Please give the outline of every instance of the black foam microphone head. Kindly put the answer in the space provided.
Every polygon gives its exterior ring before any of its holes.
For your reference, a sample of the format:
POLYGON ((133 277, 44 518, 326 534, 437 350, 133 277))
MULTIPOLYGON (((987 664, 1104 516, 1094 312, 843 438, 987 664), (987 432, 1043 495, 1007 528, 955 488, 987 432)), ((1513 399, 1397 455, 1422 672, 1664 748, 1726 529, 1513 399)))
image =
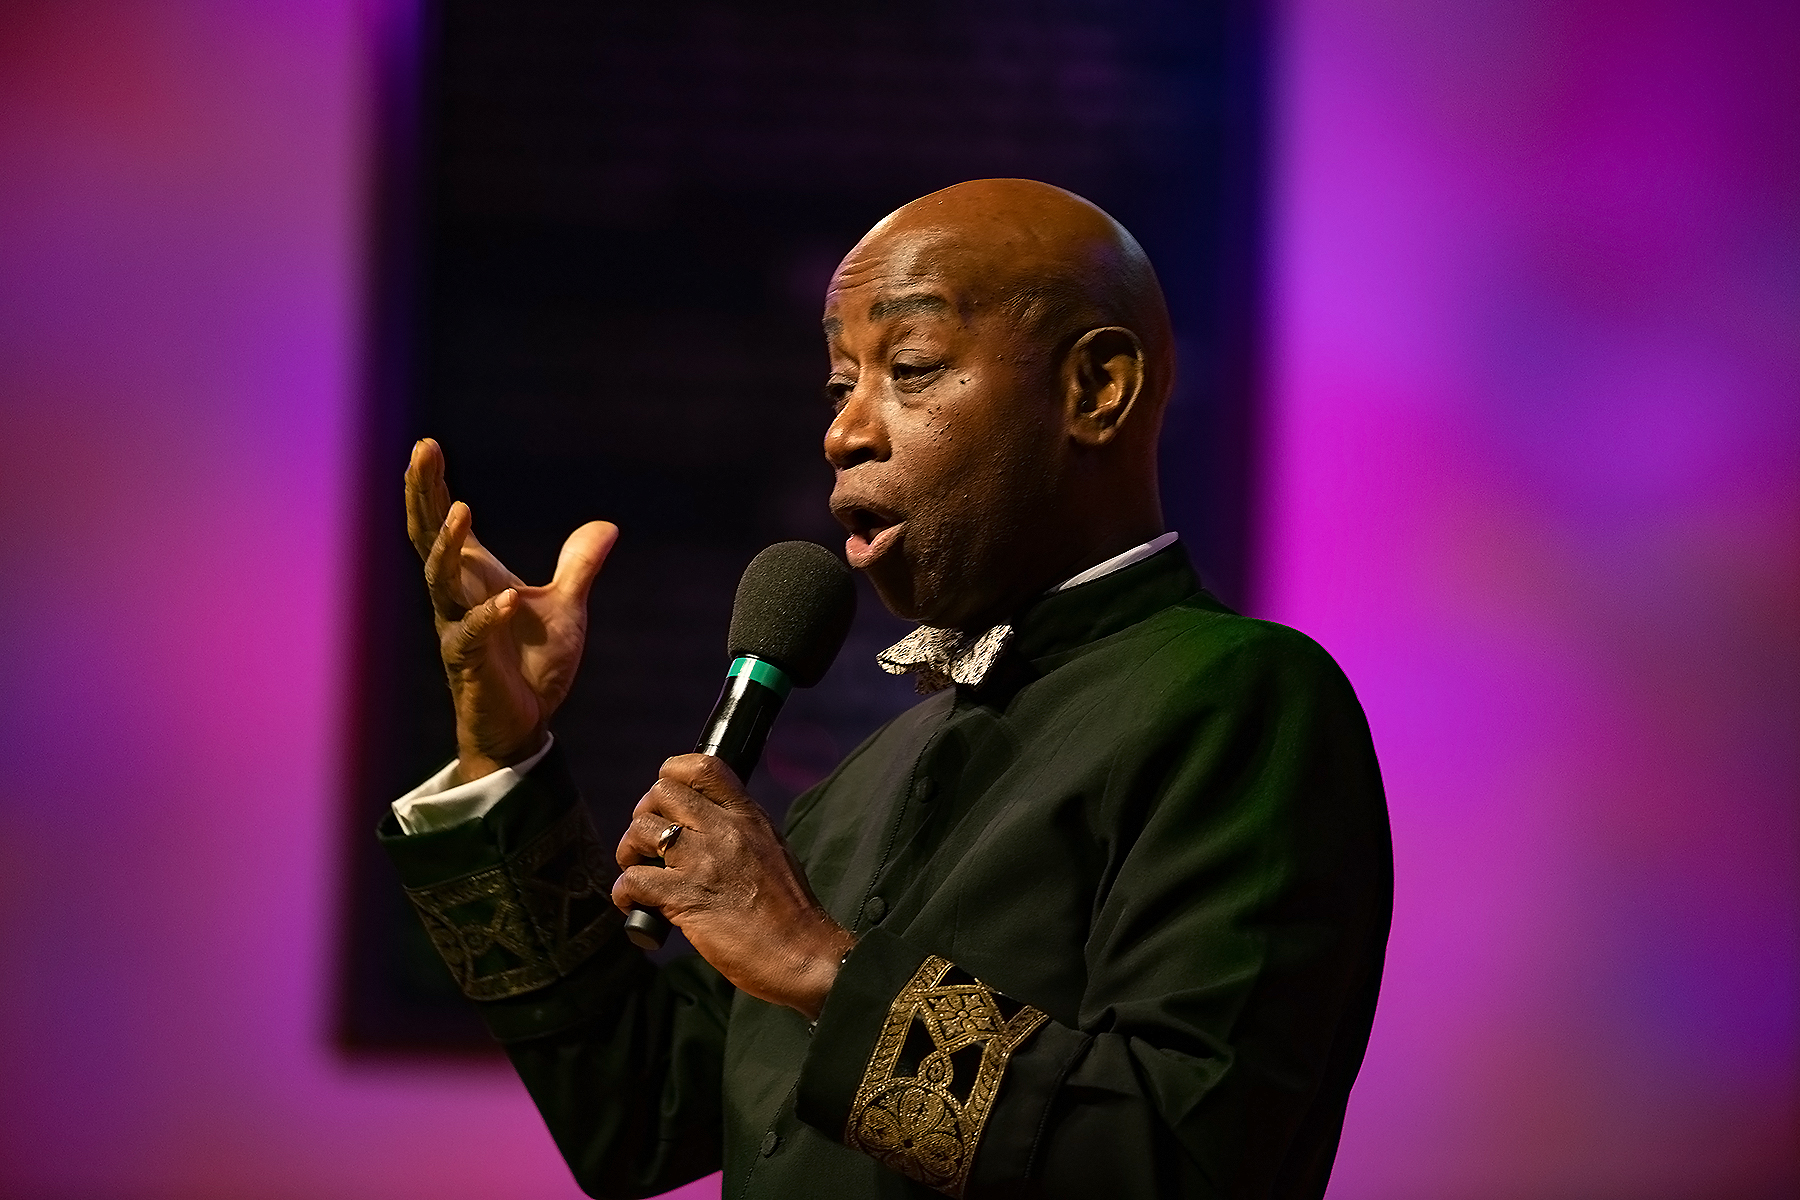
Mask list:
POLYGON ((733 659, 749 654, 773 663, 787 673, 798 687, 811 687, 820 681, 842 646, 855 613, 856 597, 850 570, 844 562, 826 548, 806 541, 788 541, 766 547, 748 564, 736 591, 728 639, 728 653, 733 659))

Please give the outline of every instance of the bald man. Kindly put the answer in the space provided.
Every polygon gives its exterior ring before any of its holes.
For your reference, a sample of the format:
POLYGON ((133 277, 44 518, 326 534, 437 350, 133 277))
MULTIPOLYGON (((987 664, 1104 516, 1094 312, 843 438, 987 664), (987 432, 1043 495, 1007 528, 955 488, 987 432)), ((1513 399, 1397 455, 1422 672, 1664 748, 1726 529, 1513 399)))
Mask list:
POLYGON ((884 669, 915 672, 927 699, 874 734, 794 806, 779 833, 723 763, 695 754, 668 759, 613 853, 601 850, 546 728, 580 660, 587 592, 617 531, 598 521, 571 534, 551 584, 527 587, 474 540, 468 507, 450 501, 436 444, 416 446, 407 479, 409 530, 424 559, 457 716, 458 760, 396 805, 381 833, 436 944, 516 1066, 583 1189, 596 1196, 652 1195, 723 1166, 726 1196, 1319 1197, 1323 1192, 1374 1010, 1391 904, 1391 857, 1379 775, 1364 719, 1349 686, 1324 651, 1295 631, 1235 615, 1202 588, 1159 510, 1155 444, 1174 369, 1168 321, 1154 273, 1132 236, 1089 202, 1041 183, 987 179, 925 196, 881 221, 832 276, 824 312, 834 416, 824 439, 848 559, 918 631, 882 655, 884 669), (655 967, 621 938, 618 914, 634 904, 658 908, 684 931, 698 955, 655 967))

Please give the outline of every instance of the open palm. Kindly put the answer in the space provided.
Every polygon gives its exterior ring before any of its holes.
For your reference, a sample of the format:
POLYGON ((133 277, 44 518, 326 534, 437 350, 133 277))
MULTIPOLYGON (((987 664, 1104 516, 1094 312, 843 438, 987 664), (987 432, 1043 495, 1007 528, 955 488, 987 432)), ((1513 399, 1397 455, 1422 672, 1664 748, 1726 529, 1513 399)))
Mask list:
POLYGON ((585 642, 589 589, 619 533, 613 524, 596 521, 579 527, 565 541, 551 582, 538 586, 526 585, 474 537, 469 506, 450 500, 442 451, 433 439, 416 444, 406 475, 408 536, 423 560, 442 656, 455 706, 462 778, 471 779, 530 756, 541 746, 548 721, 569 693, 585 642))

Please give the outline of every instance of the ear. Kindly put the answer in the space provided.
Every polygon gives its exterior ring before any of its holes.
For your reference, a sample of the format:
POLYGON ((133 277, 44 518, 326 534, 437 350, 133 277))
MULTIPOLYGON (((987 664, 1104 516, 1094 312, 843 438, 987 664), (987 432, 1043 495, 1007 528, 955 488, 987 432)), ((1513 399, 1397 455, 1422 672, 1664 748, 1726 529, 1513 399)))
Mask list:
POLYGON ((1065 418, 1071 438, 1079 444, 1094 447, 1102 446, 1114 439, 1132 411, 1144 387, 1146 363, 1143 348, 1136 334, 1124 327, 1105 327, 1088 331, 1075 342, 1064 359, 1062 376, 1065 394, 1065 418))

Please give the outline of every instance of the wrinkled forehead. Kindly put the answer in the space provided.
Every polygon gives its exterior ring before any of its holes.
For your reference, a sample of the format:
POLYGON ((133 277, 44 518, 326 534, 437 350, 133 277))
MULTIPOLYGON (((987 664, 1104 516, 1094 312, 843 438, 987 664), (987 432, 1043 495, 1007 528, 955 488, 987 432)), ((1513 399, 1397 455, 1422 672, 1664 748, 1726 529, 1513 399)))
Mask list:
POLYGON ((842 319, 853 305, 858 315, 878 317, 904 297, 937 296, 948 309, 965 317, 984 304, 1004 297, 1022 273, 1030 270, 1031 248, 1005 237, 972 236, 972 230, 935 227, 888 227, 884 222, 863 239, 840 264, 828 287, 825 300, 826 319, 842 319))

